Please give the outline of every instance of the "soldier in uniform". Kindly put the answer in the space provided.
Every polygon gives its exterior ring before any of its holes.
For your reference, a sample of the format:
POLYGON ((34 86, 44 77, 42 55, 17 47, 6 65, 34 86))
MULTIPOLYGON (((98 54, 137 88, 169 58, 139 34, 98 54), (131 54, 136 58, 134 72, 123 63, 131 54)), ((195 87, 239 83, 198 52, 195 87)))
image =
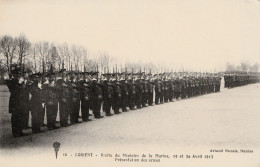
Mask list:
POLYGON ((187 84, 186 82, 187 88, 186 86, 187 94, 188 98, 192 97, 192 95, 193 83, 191 82, 193 82, 191 78, 189 77, 185 78, 187 79, 187 84))
POLYGON ((135 110, 135 101, 136 89, 135 91, 136 87, 135 89, 134 79, 132 74, 128 74, 132 76, 130 77, 129 75, 127 83, 128 87, 128 91, 129 95, 128 97, 129 105, 130 110, 135 110))
POLYGON ((169 93, 170 95, 169 91, 170 83, 169 85, 168 74, 166 73, 165 72, 163 81, 164 87, 164 102, 167 103, 169 102, 169 93))
POLYGON ((84 81, 80 84, 82 84, 81 89, 81 108, 82 118, 83 122, 91 121, 91 119, 89 119, 90 102, 90 89, 89 78, 87 77, 86 79, 86 76, 88 76, 88 71, 83 73, 84 77, 84 81))
POLYGON ((21 95, 22 99, 20 100, 22 100, 21 105, 22 105, 23 117, 24 115, 23 119, 24 123, 23 129, 27 129, 29 128, 28 124, 29 122, 29 118, 30 102, 30 93, 29 93, 31 82, 29 78, 29 76, 27 72, 23 71, 24 81, 22 84, 21 95))
POLYGON ((196 80, 197 82, 197 95, 201 95, 202 93, 202 79, 200 75, 199 78, 198 76, 196 80))
POLYGON ((120 83, 121 94, 122 98, 121 96, 122 101, 121 99, 121 104, 122 112, 127 112, 127 107, 126 109, 127 105, 128 93, 128 89, 125 78, 125 73, 123 73, 121 74, 120 83))
POLYGON ((222 78, 219 76, 215 79, 217 79, 216 89, 217 87, 216 92, 219 92, 220 91, 221 81, 222 78))
POLYGON ((165 89, 165 86, 163 80, 163 74, 159 74, 159 82, 158 82, 160 86, 161 90, 160 97, 160 104, 163 104, 164 102, 164 97, 165 93, 164 95, 165 91, 164 93, 165 89))
POLYGON ((174 90, 175 98, 178 100, 181 94, 181 82, 178 76, 177 75, 174 86, 176 88, 174 90))
POLYGON ((49 82, 46 94, 45 100, 46 108, 47 122, 47 126, 49 130, 51 130, 59 128, 55 123, 56 123, 57 114, 58 110, 58 105, 59 93, 56 81, 55 80, 55 73, 53 72, 51 72, 46 76, 49 77, 49 82))
POLYGON ((172 102, 173 102, 174 96, 174 92, 175 88, 174 85, 175 83, 173 82, 175 82, 172 76, 172 73, 169 74, 169 79, 168 83, 169 87, 169 101, 172 102))
POLYGON ((71 92, 72 90, 71 97, 72 98, 71 105, 71 111, 72 109, 70 116, 70 120, 72 124, 79 123, 81 123, 81 121, 79 121, 80 102, 80 86, 77 80, 77 75, 73 72, 70 74, 72 75, 71 82, 71 92))
POLYGON ((102 88, 103 96, 103 110, 106 114, 106 116, 112 116, 111 111, 111 109, 113 101, 113 87, 110 79, 111 75, 111 74, 107 73, 109 74, 103 74, 104 77, 103 82, 103 90, 102 88))
POLYGON ((142 76, 141 81, 143 90, 142 95, 142 107, 147 107, 148 105, 147 106, 148 94, 148 86, 147 77, 144 72, 143 74, 142 72, 142 76))
POLYGON ((203 94, 206 94, 207 92, 207 79, 204 74, 202 81, 203 83, 202 89, 203 87, 203 94))
POLYGON ((41 74, 39 73, 34 73, 36 74, 32 74, 31 76, 33 83, 30 88, 31 100, 30 99, 31 107, 32 125, 32 132, 35 133, 40 133, 44 131, 40 129, 42 121, 41 118, 43 110, 44 104, 42 90, 41 77, 40 79, 41 74))
POLYGON ((141 109, 142 107, 142 97, 143 89, 140 77, 141 74, 136 74, 137 76, 135 83, 136 91, 136 97, 135 95, 137 109, 141 109))
POLYGON ((60 119, 60 126, 62 127, 66 127, 70 124, 68 124, 68 119, 70 110, 71 92, 69 87, 70 86, 66 84, 67 79, 66 76, 66 69, 61 69, 59 73, 59 79, 57 81, 58 95, 60 119))
POLYGON ((206 81, 206 90, 207 94, 211 93, 210 90, 210 86, 211 82, 210 84, 210 79, 208 75, 207 74, 206 81))
POLYGON ((230 88, 231 82, 231 78, 229 74, 225 74, 227 75, 224 75, 225 85, 225 87, 230 88))
POLYGON ((153 106, 153 101, 154 87, 154 82, 152 80, 152 74, 150 74, 152 73, 148 74, 148 102, 149 106, 153 106))
POLYGON ((98 72, 93 72, 92 75, 92 83, 90 87, 90 99, 92 104, 94 117, 97 119, 103 118, 100 113, 102 100, 103 96, 102 98, 102 92, 101 88, 102 90, 100 83, 99 85, 97 78, 98 80, 98 72))
POLYGON ((158 74, 155 74, 154 77, 155 77, 154 81, 155 87, 155 105, 156 105, 160 104, 161 90, 161 86, 159 82, 158 74))
MULTIPOLYGON (((50 81, 49 83, 49 78, 46 76, 48 75, 42 74, 42 98, 43 102, 47 101, 46 100, 45 98, 47 97, 48 88, 50 81)), ((39 117, 41 118, 39 118, 41 121, 41 126, 46 126, 48 125, 44 123, 44 119, 46 114, 47 116, 46 111, 46 104, 44 103, 44 105, 42 109, 43 110, 40 114, 39 117)))
POLYGON ((182 99, 186 98, 187 88, 187 84, 186 77, 180 79, 181 85, 181 97, 182 99))
POLYGON ((115 73, 117 74, 113 74, 112 82, 113 88, 113 102, 112 107, 114 111, 114 114, 120 114, 119 109, 120 109, 121 101, 121 96, 122 98, 121 92, 122 94, 120 84, 117 80, 118 79, 117 75, 119 74, 115 73))
POLYGON ((13 65, 11 67, 11 73, 12 77, 10 80, 8 76, 6 79, 7 85, 11 95, 10 94, 9 105, 9 113, 11 113, 12 114, 11 119, 12 130, 12 134, 14 137, 18 137, 26 135, 27 134, 24 134, 22 130, 24 126, 24 122, 22 118, 24 117, 24 114, 22 108, 22 100, 21 102, 22 97, 20 96, 23 82, 24 82, 24 80, 21 76, 20 78, 20 70, 17 66, 13 65))

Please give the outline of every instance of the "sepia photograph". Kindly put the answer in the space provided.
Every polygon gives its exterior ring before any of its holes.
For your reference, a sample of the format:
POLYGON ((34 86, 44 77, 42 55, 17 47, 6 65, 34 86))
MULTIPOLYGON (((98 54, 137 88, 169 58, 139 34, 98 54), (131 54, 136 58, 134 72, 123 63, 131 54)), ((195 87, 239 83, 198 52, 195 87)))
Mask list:
POLYGON ((142 166, 147 167, 168 167, 172 166, 191 167, 213 167, 260 167, 260 0, 96 0, 0 0, 0 166, 14 167, 21 166, 31 167, 64 166, 113 167, 117 166, 128 167, 142 166))

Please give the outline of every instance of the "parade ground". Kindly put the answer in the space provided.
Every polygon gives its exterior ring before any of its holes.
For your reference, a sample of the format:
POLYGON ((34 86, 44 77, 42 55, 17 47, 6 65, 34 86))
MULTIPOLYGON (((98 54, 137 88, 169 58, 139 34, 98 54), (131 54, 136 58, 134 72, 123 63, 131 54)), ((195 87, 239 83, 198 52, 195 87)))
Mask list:
MULTIPOLYGON (((225 160, 229 165, 239 161, 241 166, 248 165, 256 166, 260 164, 254 164, 259 157, 260 133, 260 83, 230 89, 222 88, 220 92, 177 101, 131 111, 110 117, 105 117, 96 121, 92 116, 93 121, 86 122, 55 130, 49 131, 44 127, 45 133, 33 134, 27 129, 28 136, 17 138, 13 138, 11 132, 10 114, 8 112, 8 101, 9 93, 5 86, 1 86, 0 100, 1 104, 0 110, 0 126, 1 138, 0 157, 10 156, 10 157, 23 155, 23 158, 34 156, 51 157, 51 160, 55 160, 53 144, 56 140, 61 144, 59 154, 59 159, 65 159, 62 154, 66 153, 70 154, 91 152, 95 154, 115 152, 126 153, 146 152, 163 153, 188 153, 193 154, 200 151, 211 154, 210 149, 218 149, 239 150, 253 150, 255 153, 245 153, 237 155, 235 159, 229 158, 236 153, 222 153, 214 154, 216 162, 221 157, 230 157, 225 160), (252 156, 250 161, 244 156, 252 156)), ((214 161, 202 161, 205 163, 215 162, 214 161)), ((108 160, 107 163, 113 163, 108 160)))

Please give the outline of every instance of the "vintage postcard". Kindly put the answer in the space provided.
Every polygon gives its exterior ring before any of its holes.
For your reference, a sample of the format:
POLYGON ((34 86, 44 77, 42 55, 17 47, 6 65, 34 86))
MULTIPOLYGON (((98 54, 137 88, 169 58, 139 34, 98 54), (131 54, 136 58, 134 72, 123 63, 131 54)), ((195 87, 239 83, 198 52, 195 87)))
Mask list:
POLYGON ((48 166, 132 167, 137 166, 154 167, 169 166, 190 167, 198 166, 237 167, 260 167, 260 11, 260 0, 254 0, 122 0, 0 0, 0 166, 14 167, 19 166, 33 167, 48 166))

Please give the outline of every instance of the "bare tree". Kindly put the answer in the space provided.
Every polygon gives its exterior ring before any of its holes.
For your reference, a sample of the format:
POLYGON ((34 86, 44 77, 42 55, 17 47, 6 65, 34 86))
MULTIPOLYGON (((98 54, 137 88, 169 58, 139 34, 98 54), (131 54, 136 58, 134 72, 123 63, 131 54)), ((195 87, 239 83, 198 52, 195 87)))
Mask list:
POLYGON ((229 63, 227 63, 226 66, 226 71, 230 71, 228 72, 233 71, 235 70, 235 66, 229 63))
POLYGON ((29 58, 32 62, 32 69, 35 73, 37 70, 37 66, 41 61, 38 60, 37 57, 38 56, 37 53, 38 55, 37 46, 38 45, 34 44, 31 46, 30 55, 29 54, 30 58, 29 58))
POLYGON ((39 66, 40 69, 38 70, 42 70, 44 68, 43 65, 46 66, 48 64, 49 66, 48 60, 49 62, 50 46, 49 42, 43 41, 36 43, 35 45, 39 62, 41 62, 39 66))
POLYGON ((96 63, 98 62, 92 59, 88 59, 87 63, 86 64, 86 70, 89 71, 96 71, 97 70, 97 66, 98 64, 96 63))
POLYGON ((54 69, 57 69, 58 64, 57 61, 58 56, 58 52, 54 44, 50 44, 52 45, 50 46, 47 58, 47 62, 46 62, 49 69, 50 69, 51 65, 52 67, 53 65, 54 69))
POLYGON ((257 63, 256 63, 250 67, 250 71, 254 72, 258 72, 260 65, 257 63))
POLYGON ((245 62, 242 62, 240 65, 242 71, 248 71, 250 66, 251 65, 245 62))
POLYGON ((15 57, 15 53, 17 48, 17 44, 16 40, 11 37, 11 36, 6 35, 2 37, 1 36, 0 43, 0 53, 3 54, 4 58, 5 58, 5 62, 4 65, 10 73, 10 65, 12 64, 15 57))
POLYGON ((84 60, 84 47, 75 45, 72 45, 71 47, 72 59, 74 66, 74 70, 83 70, 84 60))
POLYGON ((97 57, 98 66, 99 66, 101 72, 103 73, 108 72, 110 61, 110 55, 105 52, 103 52, 103 53, 99 51, 99 55, 97 57))
POLYGON ((23 65, 25 62, 26 55, 27 57, 30 52, 30 50, 31 44, 27 38, 24 34, 21 34, 20 36, 16 38, 17 46, 18 61, 22 70, 23 70, 25 69, 22 69, 23 65))
POLYGON ((62 65, 63 62, 64 64, 65 69, 67 67, 68 71, 70 69, 71 65, 71 55, 69 47, 67 43, 63 43, 63 44, 57 46, 58 55, 57 60, 57 62, 60 69, 62 65))

